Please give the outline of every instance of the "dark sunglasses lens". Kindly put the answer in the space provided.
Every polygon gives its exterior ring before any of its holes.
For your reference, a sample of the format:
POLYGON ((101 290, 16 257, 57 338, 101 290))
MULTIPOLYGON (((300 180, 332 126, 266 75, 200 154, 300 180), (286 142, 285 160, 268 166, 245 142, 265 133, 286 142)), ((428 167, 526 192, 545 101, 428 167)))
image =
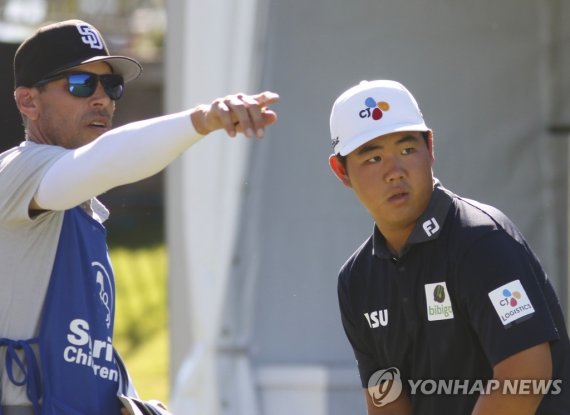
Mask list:
POLYGON ((88 97, 93 95, 100 80, 107 95, 113 100, 117 100, 122 97, 124 90, 124 82, 122 76, 114 74, 104 75, 100 75, 85 73, 73 73, 67 75, 69 92, 73 95, 79 97, 88 97))
POLYGON ((117 100, 121 98, 123 94, 124 90, 124 83, 123 79, 121 75, 116 75, 110 74, 112 75, 103 75, 100 77, 105 91, 109 97, 113 100, 117 100))
POLYGON ((91 96, 95 92, 97 85, 98 81, 98 77, 93 74, 74 73, 68 75, 68 89, 71 94, 78 97, 87 97, 91 96))

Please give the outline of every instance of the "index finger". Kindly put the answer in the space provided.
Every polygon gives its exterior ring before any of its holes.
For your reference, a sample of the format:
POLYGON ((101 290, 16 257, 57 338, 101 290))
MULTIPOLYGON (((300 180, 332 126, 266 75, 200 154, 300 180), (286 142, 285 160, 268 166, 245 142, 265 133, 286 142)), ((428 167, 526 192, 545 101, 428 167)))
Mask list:
POLYGON ((279 97, 280 98, 278 94, 270 91, 264 91, 264 92, 254 95, 252 95, 252 98, 257 101, 257 103, 261 105, 261 106, 265 106, 273 104, 279 101, 279 97))

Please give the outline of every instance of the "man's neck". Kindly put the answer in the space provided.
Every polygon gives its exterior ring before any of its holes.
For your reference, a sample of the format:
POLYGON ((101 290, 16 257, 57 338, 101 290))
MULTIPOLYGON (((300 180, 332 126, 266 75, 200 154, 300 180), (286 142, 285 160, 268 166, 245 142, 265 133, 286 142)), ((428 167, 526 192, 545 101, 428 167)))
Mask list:
POLYGON ((385 239, 387 248, 395 255, 399 256, 405 246, 407 241, 415 226, 415 223, 412 224, 405 228, 396 228, 392 229, 380 226, 376 220, 376 225, 378 229, 385 239))

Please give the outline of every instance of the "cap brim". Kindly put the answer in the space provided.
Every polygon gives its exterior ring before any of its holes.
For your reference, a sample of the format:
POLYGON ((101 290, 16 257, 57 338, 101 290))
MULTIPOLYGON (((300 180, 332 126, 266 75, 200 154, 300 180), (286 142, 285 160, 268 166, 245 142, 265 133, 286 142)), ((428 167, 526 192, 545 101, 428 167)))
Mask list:
POLYGON ((85 64, 103 61, 110 65, 114 73, 122 75, 125 83, 131 81, 139 77, 142 72, 142 66, 134 59, 124 56, 96 56, 89 59, 71 63, 59 68, 45 77, 50 76, 69 69, 85 64))
POLYGON ((399 127, 383 128, 379 128, 374 130, 370 130, 360 135, 353 138, 343 146, 339 146, 336 152, 342 156, 345 156, 355 150, 362 145, 380 136, 396 132, 411 131, 419 131, 424 132, 430 130, 424 122, 419 124, 406 124, 399 127))

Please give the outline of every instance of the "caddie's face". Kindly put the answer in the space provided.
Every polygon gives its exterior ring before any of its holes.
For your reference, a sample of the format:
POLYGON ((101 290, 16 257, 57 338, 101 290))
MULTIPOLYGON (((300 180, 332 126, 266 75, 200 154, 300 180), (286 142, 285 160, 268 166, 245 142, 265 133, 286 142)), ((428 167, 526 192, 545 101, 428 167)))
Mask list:
POLYGON ((382 232, 411 232, 418 218, 427 207, 433 190, 433 179, 432 166, 434 161, 433 150, 433 143, 431 131, 427 143, 420 132, 397 132, 375 138, 356 149, 347 156, 347 175, 343 182, 353 190, 361 202, 371 214, 382 232))
MULTIPOLYGON (((80 147, 94 140, 112 127, 112 119, 116 104, 107 96, 100 81, 93 95, 86 97, 75 97, 68 92, 67 79, 63 78, 48 82, 36 95, 37 117, 29 122, 28 128, 30 137, 42 143, 57 145, 71 149, 80 147)), ((105 62, 96 62, 75 67, 73 71, 94 73, 99 75, 112 73, 110 68, 105 62)))

